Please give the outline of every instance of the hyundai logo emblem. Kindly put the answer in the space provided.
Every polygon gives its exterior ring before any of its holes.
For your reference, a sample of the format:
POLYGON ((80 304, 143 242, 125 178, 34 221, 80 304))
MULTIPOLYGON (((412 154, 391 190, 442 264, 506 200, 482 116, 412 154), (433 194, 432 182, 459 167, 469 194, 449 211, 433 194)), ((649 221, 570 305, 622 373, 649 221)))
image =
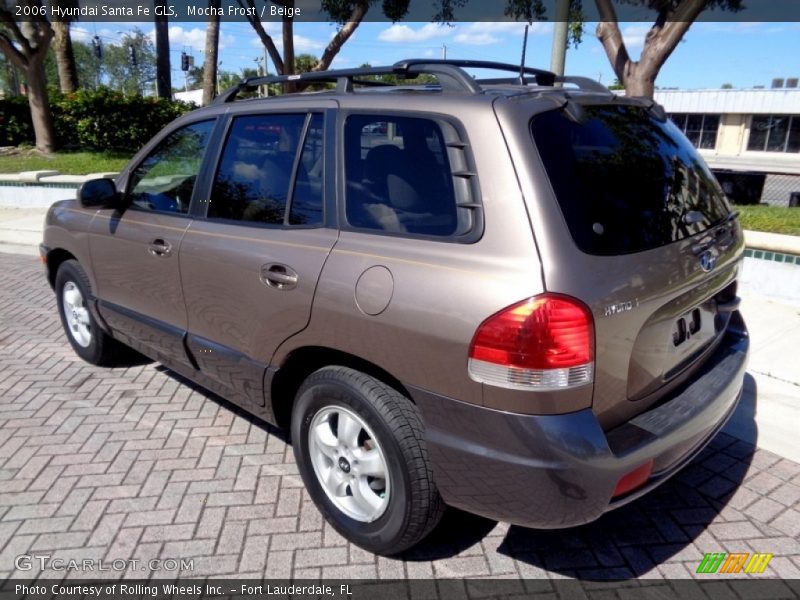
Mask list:
POLYGON ((700 257, 700 266, 704 272, 709 272, 715 268, 716 264, 716 257, 709 251, 705 251, 700 257))

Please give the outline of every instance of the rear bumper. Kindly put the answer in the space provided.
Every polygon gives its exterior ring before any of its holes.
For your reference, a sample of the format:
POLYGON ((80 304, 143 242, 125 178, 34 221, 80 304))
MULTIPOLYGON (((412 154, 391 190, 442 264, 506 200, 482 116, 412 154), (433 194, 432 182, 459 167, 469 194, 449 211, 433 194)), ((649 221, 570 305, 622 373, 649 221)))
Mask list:
POLYGON ((604 432, 590 409, 563 415, 536 416, 507 413, 479 407, 418 390, 411 391, 425 418, 428 450, 438 488, 447 504, 494 519, 536 528, 562 528, 586 523, 646 493, 663 482, 689 462, 723 426, 736 407, 742 392, 749 345, 746 329, 740 315, 734 312, 729 330, 713 354, 693 379, 667 401, 609 432, 604 432), (653 473, 645 485, 622 497, 612 498, 615 487, 621 477, 649 460, 654 462, 653 473))

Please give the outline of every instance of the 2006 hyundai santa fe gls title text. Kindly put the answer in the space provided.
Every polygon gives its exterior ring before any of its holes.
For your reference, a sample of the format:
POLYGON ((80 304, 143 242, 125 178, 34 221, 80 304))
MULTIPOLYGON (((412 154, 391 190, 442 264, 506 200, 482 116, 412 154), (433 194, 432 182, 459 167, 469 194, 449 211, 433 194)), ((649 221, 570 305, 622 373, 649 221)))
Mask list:
POLYGON ((256 85, 252 80, 174 122, 138 153, 117 179, 86 182, 75 201, 58 202, 48 213, 42 250, 69 341, 80 356, 93 364, 113 364, 127 345, 276 425, 289 427, 300 473, 319 510, 348 539, 376 553, 396 553, 417 543, 435 526, 446 504, 495 519, 537 528, 560 528, 586 523, 652 489, 685 465, 722 427, 741 395, 749 342, 735 292, 743 247, 741 228, 711 172, 688 141, 653 101, 615 96, 597 82, 516 66, 472 61, 407 61, 388 67, 301 75, 300 83, 335 83, 335 89, 236 102, 236 95, 256 85), (378 85, 374 75, 435 75, 439 85, 378 85), (465 69, 478 68, 513 72, 494 79, 474 79, 465 69))

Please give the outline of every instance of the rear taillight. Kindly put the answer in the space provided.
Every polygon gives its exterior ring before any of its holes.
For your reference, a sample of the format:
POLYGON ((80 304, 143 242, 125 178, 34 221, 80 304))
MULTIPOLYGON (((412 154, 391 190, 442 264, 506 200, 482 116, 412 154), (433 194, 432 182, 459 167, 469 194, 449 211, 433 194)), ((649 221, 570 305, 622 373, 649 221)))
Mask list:
POLYGON ((469 357, 469 373, 473 380, 488 384, 513 389, 536 390, 553 390, 583 385, 592 382, 594 361, 594 327, 591 312, 583 303, 571 297, 546 293, 511 306, 490 317, 480 325, 471 343, 469 357))

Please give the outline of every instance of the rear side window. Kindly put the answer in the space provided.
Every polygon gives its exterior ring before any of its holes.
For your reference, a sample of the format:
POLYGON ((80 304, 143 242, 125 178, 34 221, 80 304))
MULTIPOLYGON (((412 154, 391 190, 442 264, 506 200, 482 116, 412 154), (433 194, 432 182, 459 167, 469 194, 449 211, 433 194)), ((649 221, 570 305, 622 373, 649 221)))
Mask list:
POLYGON ((414 235, 447 236, 458 235, 471 227, 469 214, 460 215, 442 127, 434 120, 414 117, 369 115, 354 115, 347 118, 345 125, 346 217, 351 227, 414 235))
POLYGON ((322 115, 312 115, 306 128, 307 114, 274 115, 256 115, 236 117, 231 126, 214 182, 207 217, 212 218, 266 224, 314 225, 322 222, 322 115))
POLYGON ((323 118, 319 113, 312 116, 308 129, 298 167, 294 192, 291 203, 289 218, 289 225, 309 225, 322 223, 323 215, 323 118))
POLYGON ((642 107, 626 105, 597 105, 581 107, 574 119, 561 111, 553 111, 536 116, 531 123, 531 131, 571 234, 579 248, 588 254, 615 255, 644 251, 655 248, 695 235, 724 220, 730 214, 730 208, 717 182, 693 146, 671 121, 660 121, 642 107))

